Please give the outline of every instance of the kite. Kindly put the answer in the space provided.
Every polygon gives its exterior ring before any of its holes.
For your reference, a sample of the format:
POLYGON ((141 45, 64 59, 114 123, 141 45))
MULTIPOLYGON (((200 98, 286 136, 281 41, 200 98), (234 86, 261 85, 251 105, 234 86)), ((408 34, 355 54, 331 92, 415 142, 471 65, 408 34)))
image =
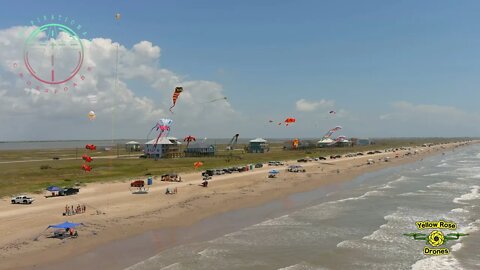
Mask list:
POLYGON ((269 123, 273 123, 275 121, 273 120, 269 120, 269 123))
POLYGON ((196 169, 202 166, 203 166, 203 162, 197 161, 199 162, 195 162, 194 164, 194 168, 196 169))
POLYGON ((92 168, 89 166, 85 164, 83 166, 82 164, 82 169, 87 172, 90 172, 92 168))
POLYGON ((336 126, 336 127, 329 130, 323 137, 323 139, 325 139, 330 138, 333 134, 333 133, 342 129, 342 127, 340 126, 336 126))
POLYGON ((96 115, 94 111, 90 111, 88 114, 88 118, 91 120, 94 120, 96 117, 96 115))
POLYGON ((286 126, 287 126, 292 123, 295 123, 296 121, 296 119, 294 118, 288 117, 290 118, 286 118, 284 121, 286 126))
POLYGON ((297 149, 299 144, 299 140, 300 139, 296 138, 292 141, 292 147, 293 149, 297 149))
POLYGON ((186 137, 182 140, 185 142, 187 142, 187 143, 186 147, 188 148, 189 143, 193 141, 196 141, 196 138, 194 136, 190 135, 186 137))
POLYGON ((227 97, 224 97, 220 98, 216 98, 202 103, 205 103, 203 104, 207 103, 211 103, 222 100, 227 100, 227 97))
POLYGON ((175 107, 177 100, 180 95, 183 91, 183 87, 176 87, 173 94, 172 98, 173 104, 170 108, 169 110, 173 113, 172 109, 175 107))
POLYGON ((83 155, 82 158, 85 162, 91 162, 93 160, 92 157, 91 157, 87 155, 83 155))
POLYGON ((336 112, 332 110, 332 111, 329 112, 329 114, 336 114, 336 112))
POLYGON ((118 20, 122 19, 121 18, 121 14, 120 13, 116 13, 115 15, 115 19, 118 20))
POLYGON ((172 125, 173 121, 174 120, 164 118, 162 119, 160 119, 160 121, 156 123, 154 127, 152 128, 147 136, 147 140, 151 133, 155 130, 159 133, 156 140, 154 144, 154 147, 156 147, 160 138, 164 138, 167 137, 170 130, 170 126, 172 125))
POLYGON ((98 100, 97 101, 97 96, 95 95, 88 95, 87 98, 91 105, 92 104, 96 104, 98 100))
POLYGON ((85 147, 86 149, 91 150, 96 150, 96 146, 92 144, 87 144, 85 147))

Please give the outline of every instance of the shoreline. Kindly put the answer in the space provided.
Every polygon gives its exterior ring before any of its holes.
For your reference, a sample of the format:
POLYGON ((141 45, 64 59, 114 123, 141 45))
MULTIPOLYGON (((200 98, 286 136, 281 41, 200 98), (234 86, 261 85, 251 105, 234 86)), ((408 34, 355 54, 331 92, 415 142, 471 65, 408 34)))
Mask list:
MULTIPOLYGON (((238 209, 258 206, 289 195, 347 182, 361 175, 386 168, 414 162, 429 156, 456 148, 460 144, 456 144, 440 145, 425 148, 416 155, 410 156, 402 156, 408 151, 397 151, 399 158, 391 158, 391 162, 378 162, 378 158, 388 156, 392 157, 397 153, 386 153, 320 162, 316 161, 303 164, 308 172, 301 174, 285 173, 282 166, 280 176, 275 179, 266 179, 266 172, 273 167, 266 167, 249 172, 222 176, 215 176, 208 188, 200 188, 198 173, 181 176, 185 181, 181 183, 155 183, 155 187, 150 190, 149 194, 139 195, 132 195, 126 187, 129 183, 121 182, 89 185, 73 198, 91 205, 99 206, 107 215, 94 215, 92 209, 83 215, 72 216, 66 219, 51 212, 58 208, 58 213, 71 198, 38 199, 46 203, 26 207, 18 206, 16 211, 5 205, 0 205, 0 217, 7 219, 0 226, 0 247, 2 264, 0 268, 21 268, 28 269, 45 266, 54 266, 72 255, 81 256, 96 248, 110 245, 120 240, 135 237, 156 230, 189 226, 210 217, 238 209), (32 241, 47 225, 66 220, 77 222, 84 222, 87 226, 79 228, 80 238, 62 241, 40 237, 39 241, 32 241), (177 187, 180 194, 172 195, 162 194, 166 187, 177 187), (365 165, 368 158, 373 158, 377 161, 374 165, 365 165), (29 229, 22 228, 23 222, 29 222, 33 228, 29 229), (19 228, 14 233, 11 228, 19 228)), ((150 251, 155 254, 171 246, 162 243, 155 249, 150 251)), ((69 268, 74 269, 85 269, 73 263, 69 268)), ((114 267, 101 269, 119 269, 114 267)), ((127 266, 135 264, 137 260, 127 266)))

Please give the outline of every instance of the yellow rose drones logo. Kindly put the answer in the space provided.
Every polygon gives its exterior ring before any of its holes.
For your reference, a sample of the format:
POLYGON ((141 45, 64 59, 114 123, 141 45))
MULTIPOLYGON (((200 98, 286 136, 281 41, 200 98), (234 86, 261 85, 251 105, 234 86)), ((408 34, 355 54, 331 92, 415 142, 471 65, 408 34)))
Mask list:
POLYGON ((426 244, 431 246, 425 246, 422 252, 426 255, 446 255, 450 253, 450 251, 447 247, 441 247, 446 244, 450 240, 458 240, 462 236, 466 236, 469 234, 459 233, 449 233, 445 235, 441 230, 457 230, 457 224, 453 222, 445 221, 441 220, 439 221, 420 221, 416 222, 416 226, 418 230, 422 230, 435 229, 428 234, 422 233, 407 233, 403 235, 413 237, 414 240, 421 240, 426 241, 426 244))

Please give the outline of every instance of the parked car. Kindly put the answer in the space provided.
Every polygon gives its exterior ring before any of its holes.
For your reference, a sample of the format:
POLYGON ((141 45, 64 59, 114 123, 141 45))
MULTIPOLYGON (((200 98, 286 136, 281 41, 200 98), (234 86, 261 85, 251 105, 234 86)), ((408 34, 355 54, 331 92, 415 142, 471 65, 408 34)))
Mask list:
POLYGON ((309 160, 302 158, 304 159, 298 159, 297 162, 306 162, 309 160))
POLYGON ((79 192, 79 188, 64 188, 64 190, 59 192, 59 195, 63 196, 67 196, 77 194, 79 192))
POLYGON ((363 156, 364 154, 360 152, 355 155, 359 156, 363 156))
POLYGON ((231 174, 232 172, 233 171, 229 169, 231 168, 224 168, 223 171, 224 173, 231 174))
POLYGON ((202 176, 209 175, 207 176, 212 176, 216 173, 214 172, 216 171, 210 169, 206 170, 206 171, 202 173, 202 176))
POLYGON ((367 152, 368 156, 369 155, 375 154, 375 152, 371 151, 367 152))
POLYGON ((246 171, 246 167, 238 167, 238 172, 242 172, 246 171))
POLYGON ((222 170, 218 169, 216 169, 214 173, 216 175, 222 175, 226 173, 222 170))
POLYGON ((136 180, 132 182, 131 182, 130 186, 133 187, 144 187, 145 185, 145 181, 143 180, 136 180))
POLYGON ((292 165, 288 167, 287 170, 287 171, 292 172, 305 172, 305 170, 302 166, 298 165, 292 165))
POLYGON ((59 160, 61 158, 56 156, 51 159, 55 160, 59 160))
POLYGON ((269 161, 268 164, 268 166, 277 166, 277 162, 275 161, 269 161))
POLYGON ((263 164, 261 163, 257 163, 256 165, 255 163, 255 168, 262 168, 263 166, 263 164))
POLYGON ((31 204, 34 200, 34 199, 25 195, 21 195, 11 198, 11 203, 14 204, 31 204))
POLYGON ((320 155, 319 160, 327 160, 327 158, 322 156, 321 157, 320 155))

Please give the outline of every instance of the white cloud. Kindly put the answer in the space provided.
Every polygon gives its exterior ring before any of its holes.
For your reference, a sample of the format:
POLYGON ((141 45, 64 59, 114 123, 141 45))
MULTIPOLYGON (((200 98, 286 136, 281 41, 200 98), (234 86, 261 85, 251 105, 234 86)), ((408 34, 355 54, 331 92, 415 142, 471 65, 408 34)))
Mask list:
POLYGON ((381 121, 379 124, 384 128, 398 133, 401 136, 469 136, 465 134, 472 136, 476 136, 480 130, 479 126, 472 124, 480 122, 480 114, 476 112, 470 112, 451 106, 446 106, 431 104, 415 104, 404 101, 398 101, 391 104, 392 111, 379 116, 381 121))
MULTIPOLYGON (((172 134, 180 137, 195 130, 202 132, 201 136, 229 136, 231 132, 228 128, 239 124, 241 117, 226 100, 210 103, 205 101, 225 96, 222 86, 215 82, 203 80, 197 81, 183 80, 181 75, 159 66, 161 53, 161 49, 148 41, 142 41, 136 44, 130 49, 104 38, 97 38, 82 41, 86 51, 82 71, 74 78, 78 83, 77 87, 71 87, 68 92, 46 93, 33 89, 17 76, 22 68, 23 45, 24 39, 20 33, 33 31, 34 27, 14 27, 0 31, 0 125, 0 140, 20 140, 90 138, 109 138, 113 135, 119 138, 142 138, 159 118, 173 118, 172 134), (173 89, 179 85, 185 88, 179 99, 172 115, 168 110, 172 102, 173 89), (117 45, 119 58, 118 70, 119 78, 117 86, 115 82, 115 68, 117 45), (88 121, 87 114, 91 109, 97 113, 97 120, 88 121), (96 96, 96 102, 91 102, 91 95, 96 96), (79 75, 85 75, 85 80, 81 81, 79 75), (18 63, 18 67, 13 68, 13 63, 18 63), (89 66, 92 71, 86 71, 89 66)), ((49 70, 48 63, 44 63, 38 70, 49 70)), ((59 51, 55 56, 62 57, 59 51)))
POLYGON ((307 112, 315 111, 319 109, 327 109, 332 108, 335 104, 335 102, 331 100, 327 100, 323 99, 316 101, 309 101, 305 99, 301 99, 296 102, 296 108, 298 111, 307 112))

